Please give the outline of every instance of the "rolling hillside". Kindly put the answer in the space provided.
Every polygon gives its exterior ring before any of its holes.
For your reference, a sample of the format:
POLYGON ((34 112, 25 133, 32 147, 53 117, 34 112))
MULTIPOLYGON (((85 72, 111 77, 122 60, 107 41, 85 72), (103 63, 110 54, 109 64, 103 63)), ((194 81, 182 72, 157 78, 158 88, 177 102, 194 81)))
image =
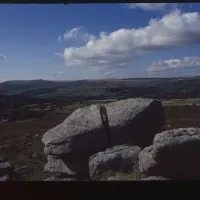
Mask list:
POLYGON ((116 79, 94 80, 65 81, 51 81, 41 80, 19 81, 9 81, 0 83, 0 94, 10 95, 15 94, 28 96, 36 98, 55 99, 66 100, 75 99, 86 100, 93 99, 91 100, 100 99, 116 99, 134 97, 140 97, 163 98, 189 98, 200 97, 200 77, 194 77, 190 78, 158 78, 146 79, 148 78, 140 79, 116 79))

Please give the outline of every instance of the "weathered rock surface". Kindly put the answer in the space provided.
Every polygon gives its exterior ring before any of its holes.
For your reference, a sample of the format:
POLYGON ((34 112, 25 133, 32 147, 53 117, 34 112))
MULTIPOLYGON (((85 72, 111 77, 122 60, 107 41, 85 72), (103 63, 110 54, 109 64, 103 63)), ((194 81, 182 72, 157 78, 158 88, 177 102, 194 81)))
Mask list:
POLYGON ((109 149, 103 152, 100 152, 90 157, 89 162, 89 173, 92 180, 94 180, 101 179, 104 174, 111 171, 118 172, 116 171, 127 172, 133 172, 138 165, 138 156, 141 150, 141 148, 136 146, 130 146, 120 145, 109 149))
POLYGON ((8 181, 13 179, 13 165, 11 165, 11 164, 8 160, 8 158, 3 155, 1 155, 0 158, 0 181, 8 181))
POLYGON ((169 180, 169 179, 159 176, 149 176, 151 177, 147 177, 139 180, 149 181, 154 180, 152 181, 156 180, 154 181, 165 180, 169 180))
POLYGON ((75 175, 75 172, 71 171, 66 165, 63 160, 55 156, 52 156, 48 155, 47 158, 48 162, 47 163, 44 167, 45 171, 54 172, 65 173, 71 175, 75 175))
POLYGON ((120 180, 118 176, 112 176, 108 178, 107 181, 119 181, 120 180))
POLYGON ((72 178, 63 178, 55 177, 51 177, 44 180, 45 181, 78 181, 76 179, 72 178))
POLYGON ((11 181, 11 179, 9 175, 4 175, 0 176, 0 181, 11 181))
POLYGON ((11 164, 8 162, 0 162, 0 170, 2 171, 3 170, 10 169, 11 168, 11 164))
POLYGON ((89 173, 88 164, 88 158, 87 158, 80 156, 76 156, 72 158, 68 156, 69 157, 63 158, 55 156, 48 155, 47 158, 48 161, 44 168, 45 170, 45 171, 61 173, 70 175, 75 176, 80 176, 84 175, 89 176, 88 173, 89 173))
POLYGON ((156 171, 157 169, 158 163, 156 161, 153 157, 152 153, 153 147, 153 145, 152 145, 148 147, 147 147, 140 152, 139 157, 139 168, 142 173, 145 173, 149 175, 153 175, 158 176, 159 174, 158 172, 158 175, 156 171))
POLYGON ((63 123, 48 131, 43 135, 42 141, 45 145, 45 153, 47 154, 58 155, 75 153, 81 153, 84 151, 101 148, 105 146, 106 142, 106 137, 102 137, 102 133, 101 118, 99 114, 99 110, 97 104, 92 106, 75 110, 63 123))
POLYGON ((153 176, 162 176, 174 180, 178 179, 193 180, 200 180, 200 158, 198 154, 200 150, 200 128, 180 128, 166 131, 156 135, 153 142, 153 145, 144 149, 139 155, 139 163, 140 171, 148 175, 153 176))
MULTIPOLYGON (((131 174, 126 174, 124 178, 124 174, 118 173, 114 176, 110 176, 107 180, 108 181, 132 181, 136 180, 132 177, 131 176, 131 174), (126 176, 129 175, 130 177, 126 176)), ((105 181, 104 178, 103 180, 105 181)))
MULTIPOLYGON (((161 102, 156 100, 144 99, 126 99, 128 100, 123 100, 106 104, 107 112, 109 121, 110 129, 111 146, 123 144, 134 144, 138 146, 147 146, 152 143, 154 135, 159 132, 164 123, 164 110, 161 102)), ((107 148, 107 138, 103 128, 99 109, 99 105, 93 105, 91 106, 77 109, 61 124, 46 132, 43 137, 42 140, 45 146, 45 153, 47 154, 59 156, 69 154, 79 154, 85 152, 90 152, 91 155, 107 148)))

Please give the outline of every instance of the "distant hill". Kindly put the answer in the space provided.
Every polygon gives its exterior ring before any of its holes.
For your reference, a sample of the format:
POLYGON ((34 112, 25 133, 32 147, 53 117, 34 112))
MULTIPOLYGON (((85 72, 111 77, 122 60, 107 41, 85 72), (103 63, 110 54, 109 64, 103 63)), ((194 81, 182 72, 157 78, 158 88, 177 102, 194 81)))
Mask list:
POLYGON ((17 90, 24 89, 28 88, 26 89, 31 89, 40 87, 44 87, 42 88, 52 86, 56 83, 54 81, 38 80, 15 80, 13 81, 8 81, 1 83, 0 84, 0 91, 11 90, 17 90))
POLYGON ((93 86, 110 83, 114 82, 111 80, 88 80, 68 81, 50 81, 44 80, 38 79, 40 80, 20 80, 8 81, 1 83, 0 84, 0 94, 26 94, 26 92, 30 93, 32 91, 34 94, 36 90, 37 91, 40 93, 42 92, 40 91, 47 91, 47 92, 60 88, 78 87, 82 86, 81 87, 85 85, 90 86, 95 85, 93 86))
POLYGON ((165 98, 185 98, 200 97, 200 77, 166 78, 137 78, 115 79, 82 80, 74 81, 64 81, 36 80, 23 80, 7 81, 0 84, 0 94, 12 95, 11 94, 28 96, 36 98, 48 99, 71 100, 77 99, 81 100, 112 99, 117 99, 135 97, 165 98))

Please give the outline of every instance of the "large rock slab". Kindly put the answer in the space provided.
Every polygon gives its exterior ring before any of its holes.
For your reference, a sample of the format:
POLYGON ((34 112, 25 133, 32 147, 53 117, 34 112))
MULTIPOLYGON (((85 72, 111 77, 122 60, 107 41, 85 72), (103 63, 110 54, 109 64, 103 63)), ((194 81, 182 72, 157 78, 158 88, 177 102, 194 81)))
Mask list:
MULTIPOLYGON (((164 110, 161 101, 148 99, 139 99, 130 99, 104 104, 106 105, 110 128, 110 132, 111 146, 123 144, 132 144, 143 147, 147 146, 151 144, 156 133, 159 132, 164 124, 164 110)), ((58 156, 62 155, 73 154, 88 153, 91 155, 107 148, 107 137, 102 124, 99 105, 93 105, 88 107, 76 109, 63 123, 48 131, 43 136, 42 141, 45 146, 45 153, 58 156)))
POLYGON ((139 155, 139 165, 140 171, 148 175, 153 176, 162 176, 174 180, 178 179, 179 180, 183 179, 188 180, 200 180, 200 158, 198 154, 200 151, 200 128, 180 128, 166 131, 156 135, 153 142, 153 145, 144 149, 139 155))
POLYGON ((71 175, 75 175, 75 172, 74 172, 67 167, 67 166, 62 159, 55 156, 52 156, 48 155, 47 158, 48 162, 47 163, 44 167, 44 170, 47 171, 52 172, 65 173, 71 175))
POLYGON ((89 173, 92 180, 99 180, 103 178, 100 176, 104 176, 108 171, 110 173, 112 170, 114 173, 121 172, 127 172, 129 173, 134 172, 135 169, 138 168, 138 156, 141 150, 141 148, 136 146, 130 146, 121 145, 108 149, 104 152, 100 152, 90 157, 89 162, 89 173))
POLYGON ((42 141, 45 145, 45 153, 53 155, 72 154, 77 154, 81 153, 95 149, 99 149, 106 146, 106 137, 103 131, 101 121, 101 117, 99 113, 99 105, 91 105, 93 106, 78 109, 73 112, 64 122, 52 129, 46 132, 43 136, 42 141))
POLYGON ((54 172, 63 174, 67 174, 71 176, 84 176, 89 177, 88 156, 87 158, 80 156, 71 157, 69 156, 64 158, 55 156, 48 155, 47 158, 48 161, 44 168, 45 171, 54 172))

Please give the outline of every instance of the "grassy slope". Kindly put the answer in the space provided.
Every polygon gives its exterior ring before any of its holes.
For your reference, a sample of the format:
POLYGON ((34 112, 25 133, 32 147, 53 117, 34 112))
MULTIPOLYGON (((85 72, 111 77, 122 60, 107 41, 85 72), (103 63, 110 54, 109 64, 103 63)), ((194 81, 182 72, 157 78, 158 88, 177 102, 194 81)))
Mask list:
MULTIPOLYGON (((187 93, 193 91, 199 92, 200 78, 195 79, 181 79, 183 80, 175 79, 133 79, 121 80, 117 79, 113 80, 101 80, 79 81, 66 81, 62 82, 52 81, 37 80, 29 81, 11 81, 0 83, 0 93, 2 92, 11 94, 12 93, 14 94, 22 92, 22 94, 28 95, 36 97, 47 98, 54 98, 60 96, 65 96, 63 97, 72 96, 96 96, 103 95, 107 94, 108 96, 119 95, 119 91, 122 98, 125 94, 135 93, 137 89, 141 90, 142 94, 150 91, 153 88, 149 88, 149 85, 153 86, 158 89, 157 93, 167 94, 173 92, 176 94, 183 90, 187 93), (111 90, 114 88, 119 88, 118 92, 111 90)), ((151 94, 155 94, 155 90, 151 91, 151 94)))

